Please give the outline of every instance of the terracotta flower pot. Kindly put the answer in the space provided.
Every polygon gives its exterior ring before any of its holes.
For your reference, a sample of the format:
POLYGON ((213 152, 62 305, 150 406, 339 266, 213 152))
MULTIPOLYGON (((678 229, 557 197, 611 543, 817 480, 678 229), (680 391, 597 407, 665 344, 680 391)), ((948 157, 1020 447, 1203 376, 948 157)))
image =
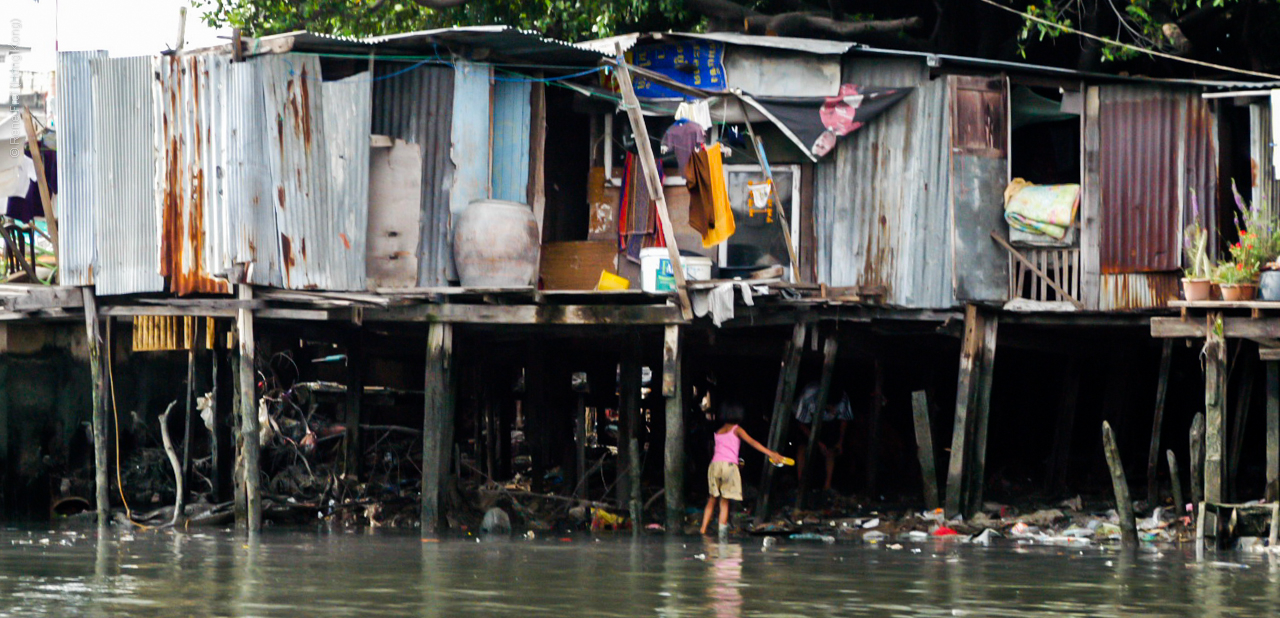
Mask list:
POLYGON ((1222 293, 1222 300, 1229 302, 1254 300, 1257 289, 1257 285, 1252 283, 1243 283, 1241 284, 1220 284, 1220 288, 1222 293))
POLYGON ((1208 279, 1197 279, 1183 278, 1182 282, 1184 297, 1186 301, 1202 301, 1211 299, 1212 289, 1212 282, 1208 279))

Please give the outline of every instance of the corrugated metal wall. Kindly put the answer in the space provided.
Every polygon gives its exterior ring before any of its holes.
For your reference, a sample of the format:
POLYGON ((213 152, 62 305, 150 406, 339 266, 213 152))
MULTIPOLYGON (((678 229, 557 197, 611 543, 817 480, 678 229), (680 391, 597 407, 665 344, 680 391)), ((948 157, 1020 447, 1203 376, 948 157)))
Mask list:
POLYGON ((94 201, 92 206, 97 253, 95 287, 98 294, 105 295, 164 291, 164 281, 160 274, 160 237, 154 198, 155 151, 152 142, 144 136, 153 135, 152 94, 151 90, 152 70, 150 57, 118 58, 101 57, 91 60, 94 119, 93 150, 96 158, 93 168, 94 201))
POLYGON ((230 244, 225 250, 227 255, 222 266, 229 267, 234 264, 247 264, 246 281, 253 284, 284 287, 279 265, 279 244, 273 202, 269 194, 270 174, 264 162, 268 159, 266 148, 267 119, 257 60, 231 64, 227 93, 228 102, 226 184, 227 198, 226 223, 230 244))
POLYGON ((329 186, 335 225, 334 236, 329 243, 332 281, 332 289, 361 290, 367 285, 365 268, 369 195, 369 176, 371 109, 371 74, 365 72, 340 80, 322 83, 324 124, 327 134, 328 165, 330 177, 329 186))
POLYGON ((1272 124, 1271 107, 1269 102, 1253 104, 1249 105, 1251 132, 1250 150, 1253 186, 1253 201, 1267 209, 1274 217, 1280 213, 1280 181, 1275 178, 1275 162, 1272 145, 1272 124))
POLYGON ((59 193, 57 206, 59 223, 59 282, 64 285, 83 286, 94 284, 95 241, 93 207, 95 196, 93 143, 95 114, 93 101, 91 60, 97 58, 106 58, 106 52, 59 52, 57 60, 57 107, 59 154, 58 159, 59 193))
POLYGON ((1173 271, 1181 266, 1181 235, 1185 223, 1191 219, 1189 195, 1193 189, 1200 198, 1202 222, 1208 226, 1210 237, 1217 237, 1210 206, 1216 202, 1217 158, 1213 116, 1197 92, 1150 85, 1114 85, 1101 87, 1100 98, 1100 261, 1102 273, 1173 271))
POLYGON ((455 76, 452 68, 441 66, 424 66, 387 78, 390 74, 406 69, 402 63, 379 63, 376 68, 378 79, 374 84, 373 133, 385 135, 419 145, 422 156, 422 185, 421 216, 417 222, 406 221, 405 225, 420 225, 418 286, 447 285, 452 261, 449 208, 453 166, 449 156, 451 139, 455 76))
POLYGON ((874 121, 841 140, 835 152, 816 165, 815 192, 816 242, 819 280, 834 286, 884 286, 886 305, 914 308, 948 308, 953 306, 948 174, 949 131, 945 80, 931 80, 922 61, 848 59, 844 66, 844 81, 870 87, 917 87, 910 97, 874 121))
POLYGON ((493 198, 521 203, 528 202, 528 190, 531 125, 531 84, 527 82, 499 81, 494 84, 493 95, 492 146, 492 175, 491 182, 493 198))

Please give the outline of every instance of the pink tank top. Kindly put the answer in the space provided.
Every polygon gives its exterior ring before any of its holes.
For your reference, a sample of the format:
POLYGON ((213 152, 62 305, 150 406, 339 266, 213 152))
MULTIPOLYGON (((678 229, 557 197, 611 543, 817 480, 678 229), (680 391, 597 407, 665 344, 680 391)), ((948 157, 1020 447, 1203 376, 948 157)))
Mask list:
POLYGON ((741 441, 733 429, 732 430, 727 432, 714 434, 715 446, 712 462, 728 462, 736 464, 739 462, 739 450, 741 441))

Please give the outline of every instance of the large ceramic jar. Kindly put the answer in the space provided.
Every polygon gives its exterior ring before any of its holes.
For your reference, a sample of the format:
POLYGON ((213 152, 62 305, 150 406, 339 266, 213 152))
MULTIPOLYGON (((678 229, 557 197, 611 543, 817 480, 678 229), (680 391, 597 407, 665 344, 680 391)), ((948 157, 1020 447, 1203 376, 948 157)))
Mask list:
POLYGON ((489 199, 472 201, 454 222, 454 258, 462 286, 473 288, 498 288, 529 287, 535 283, 538 269, 540 245, 537 223, 530 207, 520 203, 489 199))

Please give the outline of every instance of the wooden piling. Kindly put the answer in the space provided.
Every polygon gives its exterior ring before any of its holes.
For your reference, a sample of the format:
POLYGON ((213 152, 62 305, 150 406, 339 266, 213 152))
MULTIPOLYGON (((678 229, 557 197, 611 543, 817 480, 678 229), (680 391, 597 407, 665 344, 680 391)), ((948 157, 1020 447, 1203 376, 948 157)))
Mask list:
POLYGON ((1189 464, 1190 488, 1191 499, 1194 504, 1200 504, 1204 499, 1204 451, 1205 417, 1203 413, 1197 413, 1193 418, 1192 424, 1189 434, 1189 440, 1190 460, 1189 464))
POLYGON ((966 505, 963 494, 965 487, 967 457, 971 447, 970 439, 974 422, 983 343, 983 317, 975 305, 967 305, 965 311, 965 327, 961 353, 956 396, 956 407, 946 488, 945 509, 947 517, 958 516, 966 505))
POLYGON ((1068 360, 1063 377, 1063 388, 1060 396, 1053 442, 1049 462, 1049 472, 1046 477, 1046 489, 1051 492, 1062 489, 1065 485, 1066 477, 1070 456, 1070 448, 1073 434, 1080 377, 1080 361, 1073 357, 1068 360))
POLYGON ((1280 500, 1280 362, 1269 360, 1266 364, 1266 483, 1265 498, 1273 502, 1280 500))
MULTIPOLYGON (((787 342, 781 362, 780 371, 771 416, 770 428, 767 437, 767 447, 779 453, 791 416, 801 356, 803 352, 808 325, 804 322, 799 322, 794 325, 791 339, 787 342)), ((756 514, 756 523, 762 523, 769 518, 771 507, 770 500, 776 467, 766 459, 762 464, 761 491, 756 514)))
POLYGON ((1184 500, 1180 476, 1178 469, 1176 456, 1173 450, 1169 448, 1166 452, 1168 466, 1170 477, 1175 513, 1179 516, 1185 515, 1186 502, 1184 500))
POLYGON ((965 494, 967 500, 966 517, 981 510, 985 485, 985 460, 990 412, 990 400, 993 383, 998 323, 998 315, 984 316, 981 358, 978 367, 978 374, 976 391, 972 462, 967 481, 967 488, 965 494))
POLYGON ((426 349, 425 396, 423 434, 423 453, 420 525, 422 538, 433 538, 438 534, 441 517, 440 506, 441 484, 448 471, 448 464, 452 449, 445 436, 452 431, 446 426, 452 422, 455 398, 453 376, 453 327, 450 323, 436 322, 429 325, 426 349))
MULTIPOLYGON (((1241 366, 1240 376, 1236 391, 1236 397, 1231 424, 1231 441, 1225 455, 1227 460, 1224 493, 1233 502, 1239 495, 1237 480, 1240 460, 1247 430, 1256 373, 1256 349, 1251 355, 1248 350, 1241 350, 1237 356, 1238 366, 1241 366)), ((1237 345, 1249 346, 1251 342, 1241 341, 1237 345)))
POLYGON ((352 478, 359 479, 363 457, 363 453, 360 426, 362 422, 362 407, 366 359, 362 332, 357 329, 348 333, 346 352, 346 366, 345 421, 347 429, 344 441, 344 458, 346 474, 352 478))
POLYGON ((671 533, 680 533, 683 524, 685 451, 684 440, 684 418, 683 347, 681 339, 681 328, 676 325, 667 325, 664 331, 662 393, 665 398, 666 424, 664 462, 664 481, 666 505, 666 530, 671 533))
POLYGON ((543 491, 546 473, 550 467, 550 434, 553 429, 547 397, 548 376, 550 372, 548 355, 544 354, 544 342, 532 336, 527 342, 524 362, 524 383, 525 389, 521 410, 523 415, 526 440, 530 447, 532 480, 533 490, 539 492, 543 491))
POLYGON ((85 287, 82 291, 92 386, 92 433, 94 441, 95 503, 98 526, 105 526, 109 520, 109 495, 107 441, 105 429, 105 416, 107 411, 108 393, 103 367, 104 352, 102 344, 96 298, 93 288, 85 287))
POLYGON ((642 352, 640 338, 635 334, 627 336, 623 349, 620 390, 620 444, 625 443, 627 449, 619 451, 619 502, 627 504, 634 534, 639 534, 643 524, 641 489, 641 456, 639 443, 640 421, 640 394, 642 383, 642 352))
POLYGON ((808 479, 815 477, 814 469, 824 470, 824 466, 817 457, 819 452, 820 435, 830 396, 830 391, 838 348, 838 339, 834 333, 827 336, 823 348, 823 362, 816 402, 816 409, 812 411, 809 439, 806 449, 805 466, 800 476, 796 504, 796 512, 802 510, 808 479))
POLYGON ((864 470, 865 490, 867 495, 873 496, 877 495, 879 447, 880 441, 880 426, 884 401, 884 379, 882 366, 880 360, 873 360, 873 386, 871 397, 867 430, 867 445, 864 452, 864 470))
MULTIPOLYGON (((258 411, 256 391, 254 316, 246 301, 237 311, 238 349, 238 373, 242 439, 238 441, 242 450, 243 474, 243 484, 245 496, 245 524, 251 534, 261 530, 262 522, 260 483, 260 453, 258 411)), ((238 286, 238 298, 243 301, 251 300, 253 296, 252 287, 242 284, 238 286)))
POLYGON ((1107 421, 1103 421, 1102 428, 1104 448, 1107 463, 1110 471, 1120 522, 1122 541, 1123 545, 1132 547, 1137 545, 1137 537, 1136 522, 1134 516, 1133 505, 1118 448, 1110 425, 1107 421))
POLYGON ((1147 504, 1153 507, 1158 504, 1159 492, 1158 466, 1163 418, 1165 410, 1173 343, 1173 339, 1165 339, 1162 343, 1162 349, 1158 377, 1151 438, 1147 464, 1147 504))
POLYGON ((577 392, 576 415, 574 426, 575 430, 576 456, 575 476, 576 480, 574 497, 582 498, 589 496, 589 484, 586 471, 586 443, 587 439, 585 393, 577 392))
POLYGON ((1204 500, 1215 503, 1223 503, 1225 416, 1227 371, 1226 364, 1226 342, 1222 331, 1222 312, 1209 312, 1206 341, 1202 355, 1205 369, 1204 500))
POLYGON ((920 390, 912 393, 912 405, 915 433, 917 444, 917 453, 922 475, 924 499, 926 508, 931 511, 937 509, 939 501, 932 439, 926 391, 920 390))

